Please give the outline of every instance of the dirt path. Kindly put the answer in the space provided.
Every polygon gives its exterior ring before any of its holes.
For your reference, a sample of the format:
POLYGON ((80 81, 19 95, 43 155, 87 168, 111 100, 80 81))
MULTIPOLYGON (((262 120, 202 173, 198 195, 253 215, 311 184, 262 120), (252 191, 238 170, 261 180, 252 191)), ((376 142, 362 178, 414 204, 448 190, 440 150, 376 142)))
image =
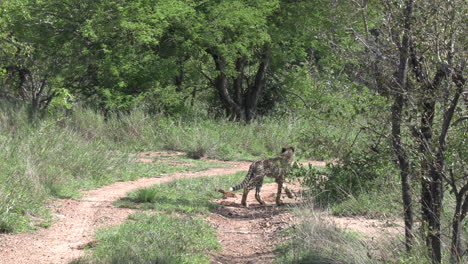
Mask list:
MULTIPOLYGON (((273 263, 274 257, 274 251, 281 238, 277 235, 279 231, 289 226, 293 220, 293 216, 288 208, 288 205, 278 207, 275 203, 275 197, 278 186, 274 183, 269 184, 265 184, 262 189, 262 199, 268 204, 265 206, 260 206, 254 197, 254 191, 250 192, 247 201, 248 207, 240 206, 241 195, 238 194, 234 197, 217 200, 216 201, 224 206, 220 208, 209 216, 208 220, 218 231, 218 239, 222 245, 223 251, 213 257, 212 263, 217 264, 260 264, 273 263)), ((283 195, 283 201, 287 204, 293 204, 298 202, 283 195)), ((288 184, 288 188, 295 192, 299 191, 300 187, 288 184)))
POLYGON ((230 174, 248 169, 249 162, 229 162, 233 168, 223 168, 211 169, 200 172, 191 172, 177 173, 161 178, 144 178, 129 182, 120 182, 98 189, 84 192, 84 199, 66 199, 57 201, 51 206, 58 221, 48 228, 39 230, 33 233, 26 233, 15 235, 0 235, 0 264, 15 264, 68 263, 72 260, 84 255, 83 246, 93 241, 95 231, 101 227, 120 224, 134 211, 130 209, 115 208, 111 204, 133 190, 182 178, 201 177, 230 174))

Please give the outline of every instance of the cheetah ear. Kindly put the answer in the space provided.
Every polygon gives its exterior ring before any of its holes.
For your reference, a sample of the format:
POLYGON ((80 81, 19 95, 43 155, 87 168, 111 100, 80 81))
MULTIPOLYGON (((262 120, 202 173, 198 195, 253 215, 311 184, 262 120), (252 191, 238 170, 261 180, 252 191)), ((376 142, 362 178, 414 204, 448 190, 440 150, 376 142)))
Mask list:
POLYGON ((287 149, 283 147, 281 153, 284 153, 286 150, 287 149))

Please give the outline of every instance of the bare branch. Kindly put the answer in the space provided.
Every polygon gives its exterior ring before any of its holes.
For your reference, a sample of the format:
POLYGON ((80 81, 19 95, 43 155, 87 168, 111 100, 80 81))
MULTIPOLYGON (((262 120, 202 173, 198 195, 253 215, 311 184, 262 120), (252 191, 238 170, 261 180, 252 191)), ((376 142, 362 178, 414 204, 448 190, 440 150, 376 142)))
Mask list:
POLYGON ((215 84, 214 80, 207 75, 202 69, 200 69, 200 73, 214 86, 215 86, 215 84))
POLYGON ((452 127, 457 125, 459 123, 463 121, 468 119, 468 116, 463 116, 459 118, 456 120, 456 121, 452 123, 452 127))
POLYGON ((290 91, 284 90, 284 92, 291 94, 295 96, 302 101, 305 106, 310 109, 311 109, 315 108, 309 104, 299 95, 295 93, 290 91))

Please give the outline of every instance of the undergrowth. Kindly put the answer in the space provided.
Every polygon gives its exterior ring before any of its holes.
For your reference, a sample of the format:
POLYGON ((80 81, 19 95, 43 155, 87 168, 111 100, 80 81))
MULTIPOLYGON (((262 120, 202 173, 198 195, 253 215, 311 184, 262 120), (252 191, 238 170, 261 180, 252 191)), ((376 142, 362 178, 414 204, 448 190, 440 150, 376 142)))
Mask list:
POLYGON ((7 232, 28 230, 34 226, 29 220, 33 218, 43 218, 45 210, 40 207, 52 197, 66 198, 76 196, 79 189, 86 189, 103 185, 121 177, 125 166, 128 162, 125 156, 108 151, 107 147, 98 142, 88 142, 79 137, 72 131, 60 129, 56 127, 40 126, 35 128, 26 128, 15 135, 9 134, 0 136, 0 189, 0 231, 7 232))
POLYGON ((384 158, 387 152, 379 155, 363 151, 362 152, 350 155, 339 161, 332 163, 328 163, 326 167, 320 168, 309 166, 301 166, 295 165, 289 173, 291 178, 297 178, 304 186, 308 187, 306 194, 313 199, 315 203, 327 208, 331 208, 334 215, 345 216, 353 216, 357 215, 376 218, 395 217, 400 217, 402 212, 401 193, 400 195, 401 188, 395 166, 390 160, 384 158))

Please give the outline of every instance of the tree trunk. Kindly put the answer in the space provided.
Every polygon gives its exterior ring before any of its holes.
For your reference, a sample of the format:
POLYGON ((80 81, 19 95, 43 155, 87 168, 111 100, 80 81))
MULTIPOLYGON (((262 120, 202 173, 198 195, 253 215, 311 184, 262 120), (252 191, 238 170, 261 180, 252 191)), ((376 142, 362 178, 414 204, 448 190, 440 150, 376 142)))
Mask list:
POLYGON ((223 58, 215 53, 213 53, 212 56, 214 60, 216 68, 219 74, 215 81, 215 87, 219 94, 220 98, 224 105, 224 107, 230 119, 237 119, 241 118, 242 119, 245 115, 244 110, 241 105, 237 104, 232 98, 229 91, 229 80, 225 73, 225 67, 226 67, 224 58, 223 58))
POLYGON ((174 81, 176 86, 176 92, 180 93, 181 92, 183 91, 183 84, 185 75, 184 66, 185 61, 183 59, 179 59, 177 63, 178 63, 178 73, 175 77, 174 81))
POLYGON ((456 194, 456 206, 453 217, 452 222, 452 232, 451 255, 451 260, 455 263, 461 263, 462 257, 464 252, 463 251, 461 244, 462 224, 468 210, 468 183, 456 194))
POLYGON ((422 112, 420 133, 419 137, 420 143, 419 151, 423 156, 421 163, 421 211, 423 234, 428 249, 431 248, 431 242, 430 235, 427 235, 431 225, 429 224, 431 217, 434 200, 433 194, 431 186, 432 182, 431 171, 433 161, 432 152, 432 130, 435 108, 435 103, 433 99, 433 95, 429 95, 430 98, 425 99, 422 104, 423 114, 422 112))
MULTIPOLYGON (((444 150, 439 149, 439 153, 434 157, 435 152, 432 141, 433 131, 433 122, 436 110, 436 96, 435 92, 439 87, 442 81, 446 76, 446 71, 441 68, 437 72, 432 83, 425 87, 426 92, 422 101, 422 111, 420 135, 420 151, 423 156, 421 167, 422 168, 421 187, 421 196, 422 222, 423 228, 428 227, 429 229, 428 235, 425 240, 428 249, 430 249, 432 259, 434 263, 441 263, 441 258, 440 223, 441 205, 443 197, 442 174, 444 170, 444 150)), ((420 63, 413 58, 413 66, 416 73, 422 72, 420 63)), ((417 74, 422 80, 423 74, 417 74)))
POLYGON ((236 70, 237 74, 232 78, 228 78, 226 75, 226 65, 224 58, 211 50, 207 51, 212 55, 217 70, 219 74, 214 83, 224 107, 229 117, 233 119, 244 121, 248 123, 255 119, 257 110, 258 101, 266 81, 266 75, 269 65, 269 58, 265 53, 262 57, 259 63, 258 69, 256 73, 254 82, 249 85, 248 80, 244 74, 244 70, 247 60, 245 57, 239 58, 236 62, 236 70))
POLYGON ((404 209, 405 235, 405 244, 407 252, 411 251, 413 240, 413 234, 412 230, 413 224, 413 220, 411 188, 411 176, 409 164, 407 156, 403 148, 401 140, 401 130, 402 112, 404 105, 407 86, 407 73, 409 54, 409 37, 411 30, 411 19, 413 11, 413 0, 407 0, 404 12, 404 30, 401 45, 399 49, 400 56, 398 69, 395 75, 396 81, 393 93, 394 101, 392 108, 392 141, 395 154, 397 158, 400 171, 402 190, 402 197, 404 209))
POLYGON ((432 166, 430 173, 431 181, 431 187, 432 201, 431 212, 429 220, 429 235, 431 243, 431 250, 432 252, 431 257, 433 263, 441 263, 442 258, 441 251, 441 231, 440 233, 441 225, 440 219, 442 206, 443 192, 442 177, 440 171, 438 171, 442 169, 432 166))
POLYGON ((236 70, 238 74, 234 81, 234 88, 235 96, 234 98, 236 103, 240 105, 243 104, 244 83, 244 69, 246 61, 246 57, 241 57, 243 58, 238 59, 236 63, 236 70))
MULTIPOLYGON (((457 188, 455 178, 451 175, 451 184, 456 196, 456 206, 452 223, 452 234, 451 255, 451 259, 456 263, 461 263, 462 257, 464 252, 461 246, 461 237, 462 231, 461 229, 463 221, 468 211, 468 184, 465 184, 457 193, 457 188)), ((463 75, 463 71, 460 69, 455 69, 452 78, 453 81, 457 87, 456 92, 452 100, 448 109, 444 112, 444 116, 441 134, 439 138, 439 151, 437 156, 438 168, 443 169, 445 165, 444 155, 446 148, 446 141, 455 110, 462 95, 464 86, 466 81, 463 75)))
POLYGON ((269 66, 269 58, 265 55, 264 55, 260 64, 258 70, 256 74, 255 81, 252 86, 249 87, 248 95, 245 99, 245 115, 246 113, 245 120, 246 122, 250 122, 256 117, 257 107, 258 101, 262 90, 265 83, 266 78, 265 78, 267 70, 269 66))
POLYGON ((400 95, 395 97, 394 103, 392 107, 392 131, 393 145, 394 151, 397 157, 400 172, 402 191, 402 197, 404 209, 405 235, 405 244, 407 252, 411 251, 413 240, 413 233, 412 229, 413 225, 412 199, 411 176, 409 164, 408 160, 404 151, 402 147, 401 140, 401 116, 404 100, 403 102, 403 97, 404 96, 400 95))

